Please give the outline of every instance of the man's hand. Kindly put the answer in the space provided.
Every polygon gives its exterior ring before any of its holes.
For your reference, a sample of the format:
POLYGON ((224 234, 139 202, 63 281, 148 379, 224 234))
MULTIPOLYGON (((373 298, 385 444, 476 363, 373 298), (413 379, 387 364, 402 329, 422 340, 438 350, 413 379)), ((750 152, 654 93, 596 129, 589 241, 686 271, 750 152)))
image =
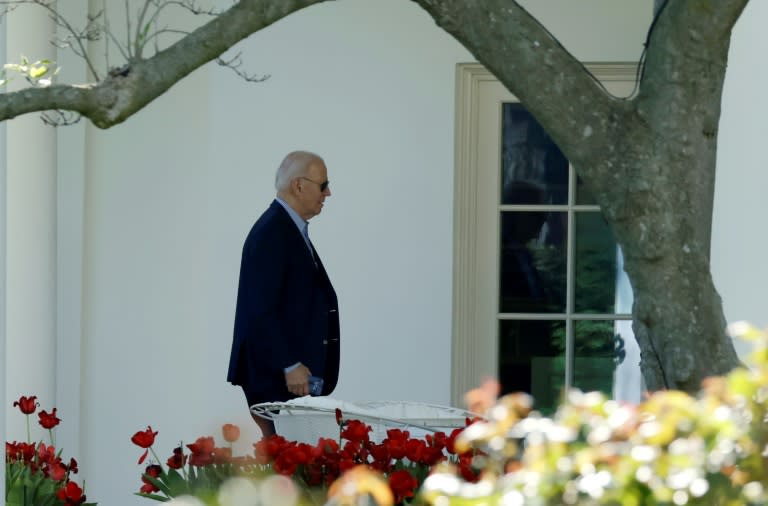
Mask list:
POLYGON ((309 390, 308 379, 311 374, 310 370, 301 363, 299 366, 289 372, 285 373, 287 387, 290 392, 298 396, 309 395, 309 390))

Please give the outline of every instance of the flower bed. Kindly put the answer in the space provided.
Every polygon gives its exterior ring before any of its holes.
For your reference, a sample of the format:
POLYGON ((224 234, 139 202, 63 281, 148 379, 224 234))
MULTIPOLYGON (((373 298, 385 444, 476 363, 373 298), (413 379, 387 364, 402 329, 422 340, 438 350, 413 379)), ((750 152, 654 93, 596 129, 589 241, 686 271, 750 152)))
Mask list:
MULTIPOLYGON (((390 429, 385 439, 377 443, 370 440, 371 426, 357 420, 345 420, 341 411, 336 410, 336 418, 339 430, 339 439, 320 438, 315 445, 289 440, 277 435, 264 438, 253 445, 253 455, 232 456, 231 446, 217 447, 213 437, 200 437, 192 444, 177 447, 162 467, 159 457, 154 456, 157 463, 148 464, 142 476, 143 485, 137 494, 147 498, 163 501, 184 495, 193 495, 215 504, 217 491, 226 480, 234 476, 249 477, 262 480, 269 476, 276 475, 290 478, 301 490, 299 496, 310 502, 315 502, 333 489, 332 485, 346 472, 360 466, 376 472, 387 488, 386 492, 396 504, 408 504, 434 465, 443 462, 454 462, 465 480, 475 481, 479 475, 471 465, 475 450, 457 452, 454 443, 462 428, 456 429, 449 434, 438 432, 419 438, 412 438, 408 430, 390 429)), ((157 433, 148 428, 133 435, 132 442, 146 450, 139 460, 141 465, 151 450, 157 433)), ((239 438, 239 428, 229 424, 222 428, 223 439, 230 445, 239 438)))
POLYGON ((5 494, 7 506, 26 505, 42 506, 59 504, 74 505, 89 505, 97 503, 86 503, 86 496, 83 490, 70 476, 78 472, 77 461, 72 457, 67 464, 61 457, 61 450, 57 451, 54 444, 54 429, 61 421, 55 408, 49 413, 42 409, 38 414, 38 424, 49 432, 50 446, 42 442, 31 442, 30 415, 34 414, 39 406, 36 396, 23 396, 12 404, 26 416, 27 442, 5 442, 5 473, 6 487, 5 494))

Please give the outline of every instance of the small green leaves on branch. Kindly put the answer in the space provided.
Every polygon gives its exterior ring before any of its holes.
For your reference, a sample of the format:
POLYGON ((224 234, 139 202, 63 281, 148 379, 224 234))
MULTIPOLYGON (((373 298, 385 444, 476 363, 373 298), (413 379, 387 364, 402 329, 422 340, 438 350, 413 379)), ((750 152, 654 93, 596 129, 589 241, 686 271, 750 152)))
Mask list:
POLYGON ((34 86, 41 87, 47 87, 51 85, 53 79, 58 73, 60 68, 54 64, 56 63, 46 59, 30 62, 28 58, 22 55, 20 59, 20 63, 8 63, 3 66, 2 80, 0 78, 0 86, 4 85, 10 80, 7 76, 7 71, 13 71, 23 76, 28 83, 34 86))

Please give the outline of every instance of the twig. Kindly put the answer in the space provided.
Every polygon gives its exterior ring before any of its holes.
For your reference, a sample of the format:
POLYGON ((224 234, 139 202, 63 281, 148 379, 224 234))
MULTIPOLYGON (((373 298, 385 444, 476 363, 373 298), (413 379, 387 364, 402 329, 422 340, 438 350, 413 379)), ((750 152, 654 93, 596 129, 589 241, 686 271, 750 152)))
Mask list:
POLYGON ((84 59, 89 70, 91 72, 95 79, 99 79, 98 74, 91 60, 88 55, 87 51, 83 44, 83 37, 79 35, 68 21, 64 17, 59 14, 57 10, 52 7, 50 3, 47 3, 36 1, 37 4, 40 5, 49 11, 51 18, 53 19, 57 26, 64 28, 69 32, 76 42, 80 52, 75 51, 76 54, 84 59))
MULTIPOLYGON (((143 28, 144 24, 144 19, 152 0, 145 0, 144 4, 138 16, 136 24, 136 32, 134 38, 134 43, 135 47, 134 52, 136 58, 141 60, 141 57, 146 38, 146 30, 143 28)), ((151 22, 145 26, 150 27, 151 22)))
POLYGON ((220 65, 229 68, 241 78, 248 82, 262 82, 269 79, 270 75, 255 76, 255 75, 247 73, 240 69, 242 65, 241 53, 239 51, 235 56, 228 60, 225 60, 220 57, 215 60, 220 65))
POLYGON ((83 115, 70 111, 56 110, 49 112, 43 112, 40 117, 44 124, 55 127, 64 126, 69 126, 78 123, 81 119, 83 115))

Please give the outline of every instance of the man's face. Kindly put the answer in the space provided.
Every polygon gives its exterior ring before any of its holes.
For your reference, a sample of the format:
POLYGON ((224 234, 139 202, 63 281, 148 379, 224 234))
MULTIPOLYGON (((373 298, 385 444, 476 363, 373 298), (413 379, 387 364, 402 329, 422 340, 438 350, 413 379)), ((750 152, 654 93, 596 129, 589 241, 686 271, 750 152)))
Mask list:
POLYGON ((306 174, 298 178, 298 192, 297 197, 301 207, 301 217, 307 220, 321 213, 326 198, 331 196, 331 191, 327 184, 325 189, 321 191, 321 186, 328 181, 327 174, 327 169, 324 163, 320 161, 315 161, 310 164, 306 174))

